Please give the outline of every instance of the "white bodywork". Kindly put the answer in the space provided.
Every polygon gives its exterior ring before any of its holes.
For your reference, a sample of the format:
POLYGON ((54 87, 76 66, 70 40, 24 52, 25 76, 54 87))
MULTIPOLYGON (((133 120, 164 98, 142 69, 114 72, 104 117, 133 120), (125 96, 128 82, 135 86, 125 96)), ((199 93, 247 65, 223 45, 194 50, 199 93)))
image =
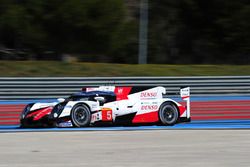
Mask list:
MULTIPOLYGON (((68 102, 64 109, 58 118, 63 117, 70 116, 71 110, 73 106, 79 103, 83 103, 88 105, 91 111, 92 113, 93 111, 91 123, 102 120, 102 113, 101 113, 103 108, 110 108, 112 111, 110 116, 108 115, 114 122, 116 120, 114 119, 118 116, 126 115, 132 113, 136 113, 136 115, 139 115, 156 111, 158 111, 162 103, 169 101, 174 103, 178 106, 182 105, 173 100, 169 98, 163 98, 163 94, 166 94, 166 89, 163 87, 154 87, 154 88, 128 95, 128 99, 122 100, 106 103, 102 106, 99 105, 99 102, 95 101, 72 101, 68 102)), ((185 100, 188 102, 186 111, 179 117, 185 117, 190 118, 190 104, 189 95, 183 93, 189 91, 189 87, 188 89, 184 88, 186 89, 181 89, 181 98, 182 96, 183 98, 185 94, 185 100)), ((87 91, 91 91, 102 90, 102 91, 106 90, 110 91, 115 89, 111 86, 105 87, 101 86, 103 87, 98 87, 101 89, 95 88, 91 88, 87 89, 87 91)))
POLYGON ((39 109, 48 107, 52 107, 56 105, 57 104, 59 103, 57 102, 54 102, 50 103, 35 103, 30 109, 30 111, 38 110, 39 109))

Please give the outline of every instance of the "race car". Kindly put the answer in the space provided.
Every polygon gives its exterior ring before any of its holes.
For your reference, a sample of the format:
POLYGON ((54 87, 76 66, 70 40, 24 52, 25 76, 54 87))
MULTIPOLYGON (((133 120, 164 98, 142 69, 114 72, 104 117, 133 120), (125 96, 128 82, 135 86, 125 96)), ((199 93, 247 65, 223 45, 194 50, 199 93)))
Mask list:
POLYGON ((190 87, 180 88, 180 97, 186 102, 186 106, 184 106, 172 99, 163 97, 166 93, 166 88, 159 86, 155 87, 121 86, 100 86, 98 87, 89 87, 85 88, 80 92, 74 94, 65 99, 60 98, 57 102, 47 103, 33 103, 26 106, 21 115, 20 121, 21 127, 84 127, 107 124, 118 125, 149 124, 154 124, 173 125, 178 122, 191 121, 190 108, 190 87))

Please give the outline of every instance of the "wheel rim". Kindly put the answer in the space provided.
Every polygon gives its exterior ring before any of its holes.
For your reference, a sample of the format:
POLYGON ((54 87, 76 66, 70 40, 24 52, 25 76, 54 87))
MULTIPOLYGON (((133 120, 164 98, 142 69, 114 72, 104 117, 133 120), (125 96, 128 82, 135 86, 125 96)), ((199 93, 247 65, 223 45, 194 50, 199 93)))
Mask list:
POLYGON ((79 107, 75 109, 74 116, 77 123, 81 124, 85 123, 85 122, 87 119, 87 113, 85 108, 83 107, 79 107))
POLYGON ((170 124, 174 122, 176 118, 176 110, 171 106, 165 106, 163 109, 163 118, 166 122, 170 124))

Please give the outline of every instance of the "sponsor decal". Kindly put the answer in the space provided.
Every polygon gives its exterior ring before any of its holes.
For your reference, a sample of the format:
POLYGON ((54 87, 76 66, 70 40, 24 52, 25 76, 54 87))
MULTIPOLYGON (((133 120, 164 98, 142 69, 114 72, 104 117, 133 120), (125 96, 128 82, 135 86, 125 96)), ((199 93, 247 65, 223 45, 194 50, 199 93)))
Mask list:
POLYGON ((91 121, 92 123, 97 121, 101 120, 101 116, 100 112, 99 112, 92 114, 91 119, 91 121))
POLYGON ((186 88, 181 89, 180 93, 182 98, 189 97, 190 95, 190 88, 188 87, 186 88))
POLYGON ((103 108, 101 112, 102 112, 102 121, 112 121, 112 109, 108 108, 103 108))
POLYGON ((68 122, 62 122, 58 124, 58 127, 72 127, 73 126, 71 121, 66 121, 68 122))
POLYGON ((157 92, 141 92, 140 96, 141 98, 145 98, 149 97, 152 98, 157 96, 157 92))
POLYGON ((116 94, 116 99, 117 101, 122 100, 128 99, 127 95, 128 97, 130 90, 131 92, 132 87, 115 87, 114 93, 116 94))
POLYGON ((142 111, 147 110, 152 110, 150 111, 154 110, 157 110, 158 109, 158 105, 142 105, 141 108, 142 111))
POLYGON ((121 94, 123 93, 123 89, 122 88, 118 88, 118 92, 116 93, 121 94))
POLYGON ((91 118, 91 119, 93 122, 97 120, 97 117, 94 113, 91 118))

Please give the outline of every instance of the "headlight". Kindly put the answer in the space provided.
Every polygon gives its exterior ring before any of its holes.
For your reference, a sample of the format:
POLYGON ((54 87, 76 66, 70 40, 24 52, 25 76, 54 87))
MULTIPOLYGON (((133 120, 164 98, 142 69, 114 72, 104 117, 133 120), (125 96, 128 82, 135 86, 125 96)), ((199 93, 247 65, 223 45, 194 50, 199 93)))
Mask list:
POLYGON ((62 112, 64 108, 67 103, 68 102, 63 102, 61 103, 60 103, 54 106, 54 107, 51 112, 50 117, 50 118, 54 119, 58 117, 62 112))
POLYGON ((24 119, 25 117, 29 112, 31 108, 34 104, 33 102, 32 104, 30 104, 26 105, 26 106, 21 114, 21 119, 24 119))

